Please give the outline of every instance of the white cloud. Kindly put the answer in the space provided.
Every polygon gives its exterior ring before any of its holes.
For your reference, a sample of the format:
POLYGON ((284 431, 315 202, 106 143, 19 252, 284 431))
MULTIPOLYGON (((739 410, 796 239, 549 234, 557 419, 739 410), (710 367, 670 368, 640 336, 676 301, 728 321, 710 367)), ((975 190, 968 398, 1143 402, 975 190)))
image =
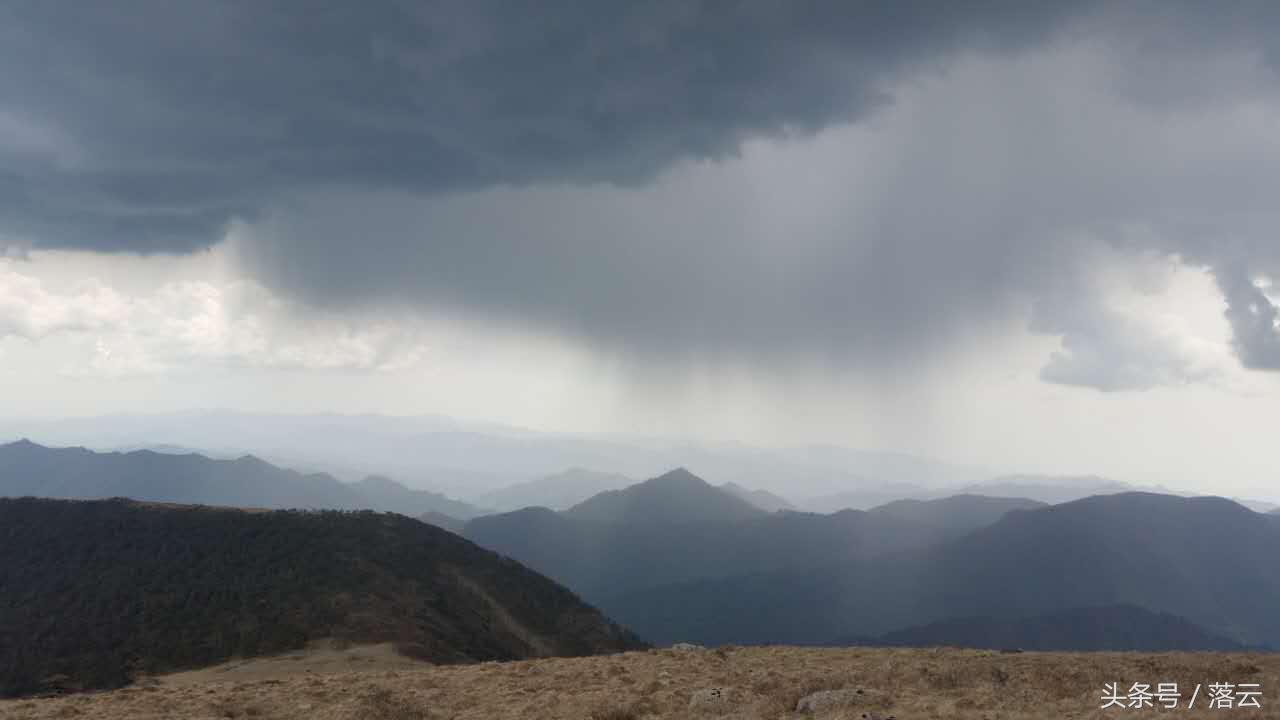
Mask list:
POLYGON ((108 287, 97 284, 91 284, 78 291, 63 293, 50 292, 38 278, 18 273, 11 261, 0 261, 0 337, 13 335, 36 341, 53 333, 109 331, 117 328, 126 311, 127 302, 108 287))
POLYGON ((1186 265, 1176 256, 1124 251, 1109 245, 1098 245, 1073 272, 1061 288, 1048 288, 1034 309, 1031 325, 1032 331, 1061 337, 1061 348, 1051 353, 1039 376, 1047 382, 1094 388, 1104 391, 1145 390, 1162 386, 1178 386, 1196 382, 1211 382, 1223 387, 1238 385, 1240 371, 1231 354, 1230 329, 1222 314, 1224 304, 1208 270, 1186 265))
POLYGON ((280 299, 252 282, 240 281, 177 280, 163 283, 150 293, 125 294, 95 279, 80 281, 76 287, 60 289, 47 285, 33 270, 38 264, 0 261, 0 339, 12 335, 35 343, 54 335, 74 336, 83 351, 64 369, 75 376, 121 376, 161 373, 190 366, 252 367, 281 369, 386 371, 406 368, 418 362, 425 353, 424 339, 410 324, 317 312, 280 299))

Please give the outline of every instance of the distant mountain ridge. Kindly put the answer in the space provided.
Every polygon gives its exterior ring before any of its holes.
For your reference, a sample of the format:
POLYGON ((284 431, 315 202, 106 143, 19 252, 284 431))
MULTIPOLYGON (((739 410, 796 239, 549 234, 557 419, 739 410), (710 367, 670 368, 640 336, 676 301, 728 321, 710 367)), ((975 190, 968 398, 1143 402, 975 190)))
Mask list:
POLYGON ((72 499, 99 499, 123 497, 150 501, 244 507, 285 508, 371 509, 417 515, 432 511, 465 517, 479 513, 478 509, 435 493, 410 489, 385 477, 372 477, 351 485, 322 473, 305 474, 275 466, 251 455, 232 460, 212 459, 196 454, 174 454, 141 450, 123 453, 100 453, 81 448, 50 448, 24 440, 0 446, 0 496, 18 497, 27 496, 72 499))
POLYGON ((881 511, 845 511, 829 515, 789 511, 765 512, 681 469, 619 491, 606 492, 564 513, 533 507, 514 512, 474 518, 464 528, 463 535, 483 546, 513 557, 578 592, 607 611, 617 599, 669 584, 765 573, 800 568, 820 568, 857 559, 921 548, 953 538, 990 523, 1012 508, 1026 507, 1027 501, 980 498, 934 501, 932 512, 896 513, 892 507, 881 511))
POLYGON ((0 498, 0 695, 39 692, 59 688, 88 689, 120 686, 137 673, 157 673, 300 648, 313 639, 334 638, 359 643, 396 642, 405 654, 438 663, 600 653, 644 647, 637 637, 608 620, 569 591, 521 565, 447 532, 402 515, 361 512, 245 511, 124 501, 73 501, 0 498))
POLYGON ((1016 497, 1031 499, 1047 504, 1060 504, 1094 496, 1134 492, 1152 492, 1172 494, 1167 488, 1155 487, 1140 487, 1124 482, 1096 476, 1063 476, 1009 475, 971 484, 957 490, 962 493, 973 493, 991 496, 1016 497))
POLYGON ((614 616, 658 643, 679 639, 702 643, 827 642, 836 637, 875 636, 897 629, 961 617, 1023 617, 1091 606, 1127 604, 1180 616, 1212 633, 1248 645, 1280 646, 1280 566, 1273 560, 1280 549, 1280 522, 1222 498, 1185 498, 1142 492, 1094 497, 1039 509, 1010 511, 993 524, 941 544, 889 556, 858 557, 824 566, 674 584, 597 599, 614 616))
POLYGON ((421 521, 460 535, 463 531, 466 523, 462 520, 443 513, 435 512, 427 512, 417 517, 421 521))
MULTIPOLYGON (((881 485, 912 483, 929 488, 956 487, 999 474, 996 470, 960 467, 928 458, 828 446, 773 448, 689 443, 681 439, 541 432, 443 417, 322 414, 300 415, 205 410, 179 413, 118 415, 50 420, 0 420, 0 440, 25 436, 49 446, 85 445, 98 449, 159 444, 215 449, 217 453, 254 454, 277 465, 326 472, 349 482, 370 473, 387 475, 414 487, 426 487, 487 508, 483 495, 503 487, 577 466, 617 472, 633 478, 652 477, 665 469, 682 465, 698 468, 702 476, 716 483, 731 482, 784 494, 793 504, 800 498, 839 492, 854 483, 881 485)), ((899 495, 880 499, 872 505, 903 497, 899 495)))
POLYGON ((502 512, 534 506, 547 507, 554 510, 565 510, 604 491, 621 489, 636 483, 633 479, 621 474, 600 472, 579 467, 575 467, 562 472, 502 488, 485 494, 477 499, 478 503, 502 512))
POLYGON ((906 522, 931 525, 948 530, 957 535, 974 529, 991 525, 1010 511, 1037 509, 1047 507, 1046 503, 1017 497, 993 497, 970 494, 961 494, 949 497, 930 500, 899 500, 873 508, 867 512, 882 514, 906 522))
POLYGON ((790 502, 778 495, 764 490, 751 490, 731 481, 717 486, 721 490, 733 495, 766 512, 776 512, 780 510, 796 510, 797 508, 790 502))
POLYGON ((350 485, 359 495, 370 503, 369 508, 382 511, 392 511, 411 516, 429 513, 437 513, 459 518, 468 518, 486 512, 470 504, 449 498, 441 494, 423 490, 411 489, 386 476, 372 475, 350 485))

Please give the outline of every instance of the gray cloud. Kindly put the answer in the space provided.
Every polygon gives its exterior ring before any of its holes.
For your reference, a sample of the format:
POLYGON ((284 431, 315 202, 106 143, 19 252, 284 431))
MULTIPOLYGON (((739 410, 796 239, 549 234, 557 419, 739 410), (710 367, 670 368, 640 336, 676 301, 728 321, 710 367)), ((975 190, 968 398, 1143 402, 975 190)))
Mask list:
POLYGON ((110 5, 5 4, 0 15, 0 109, 28 138, 5 148, 0 181, 0 229, 49 245, 144 251, 185 250, 214 242, 224 222, 269 208, 282 191, 327 184, 443 191, 547 180, 641 182, 679 158, 730 156, 748 136, 807 133, 863 112, 885 100, 883 84, 894 72, 935 61, 958 46, 1016 47, 1036 40, 1068 12, 1049 8, 1028 12, 1015 2, 992 2, 971 10, 949 3, 743 2, 546 2, 520 10, 496 1, 380 2, 338 7, 291 1, 206 3, 134 0, 110 5))
MULTIPOLYGON (((46 247, 181 253, 217 242, 230 219, 242 219, 242 255, 256 276, 318 304, 402 303, 549 328, 610 349, 671 359, 815 354, 853 365, 907 366, 979 328, 1011 318, 1020 302, 1037 305, 1035 330, 1064 337, 1064 350, 1044 368, 1047 381, 1129 390, 1196 379, 1198 371, 1159 334, 1141 335, 1092 296, 1078 259, 1098 244, 1150 248, 1212 267, 1238 257, 1263 274, 1278 271, 1275 147, 1260 146, 1271 131, 1250 125, 1249 104, 1275 100, 1274 3, 1239 3, 1226 13, 1195 3, 884 3, 554 2, 517 17, 496 2, 381 3, 322 8, 302 2, 189 3, 138 0, 66 11, 47 2, 0 6, 0 233, 46 247), (807 137, 824 130, 847 138, 853 151, 822 137, 800 166, 761 151, 739 166, 696 163, 737 157, 754 138, 807 137)), ((1243 316, 1231 319, 1245 365, 1268 368, 1264 336, 1243 316)), ((1222 285, 1235 313, 1253 301, 1235 285, 1222 285)))
POLYGON ((1263 291, 1254 282, 1247 269, 1239 265, 1231 265, 1217 269, 1215 275, 1218 285, 1223 292, 1228 304, 1225 314, 1232 328, 1236 352, 1244 366, 1253 369, 1280 370, 1280 312, 1263 291))

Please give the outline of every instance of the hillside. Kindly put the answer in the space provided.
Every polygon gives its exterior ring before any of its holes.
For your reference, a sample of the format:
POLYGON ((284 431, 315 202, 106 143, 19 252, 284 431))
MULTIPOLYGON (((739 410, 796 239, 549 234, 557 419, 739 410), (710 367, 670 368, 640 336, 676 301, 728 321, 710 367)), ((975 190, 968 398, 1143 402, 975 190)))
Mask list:
POLYGON ((436 511, 465 518, 479 513, 477 509, 435 493, 410 489, 385 477, 371 477, 350 485, 323 473, 306 474, 277 467, 250 455, 233 460, 212 459, 198 454, 176 454, 146 450, 100 453, 81 448, 48 448, 25 440, 0 446, 0 496, 14 497, 33 496, 70 499, 99 499, 125 497, 147 501, 263 508, 369 509, 415 515, 436 511))
POLYGON ((577 467, 558 473, 505 487, 485 494, 476 501, 480 504, 502 511, 514 510, 535 506, 546 507, 555 510, 564 510, 576 505, 601 492, 621 489, 633 484, 634 480, 624 475, 600 472, 577 467))
POLYGON ((724 647, 713 650, 632 652, 602 657, 562 658, 468 665, 403 667, 372 650, 251 661, 151 680, 138 688, 54 698, 0 701, 0 716, 10 720, 64 720, 69 717, 99 720, 617 720, 852 720, 876 718, 983 720, 1076 720, 1180 718, 1190 720, 1274 718, 1272 688, 1280 686, 1280 655, 1253 653, 1026 653, 1011 655, 984 650, 784 647, 724 647), (1100 709, 1106 682, 1122 683, 1122 695, 1135 683, 1177 683, 1179 709, 1100 709), (1261 687, 1260 708, 1210 709, 1205 684, 1219 681, 1234 683, 1238 699, 1248 682, 1261 687), (799 700, 815 692, 843 690, 829 706, 810 713, 795 712, 799 700))
POLYGON ((1020 617, 1090 606, 1128 604, 1183 617, 1213 633, 1244 644, 1280 645, 1280 568, 1273 559, 1280 550, 1280 524, 1227 500, 1131 493, 1090 498, 1037 510, 1012 511, 994 524, 949 542, 905 554, 854 559, 830 565, 674 585, 600 599, 611 615, 659 643, 677 638, 703 642, 828 642, 837 637, 875 636, 901 628, 964 616, 1020 617))
POLYGON ((1246 649, 1237 642, 1213 634, 1183 618, 1167 613, 1156 613, 1129 604, 1071 609, 1022 618, 975 617, 950 619, 887 633, 869 644, 885 646, 929 647, 946 646, 984 649, 1003 649, 1012 648, 1041 651, 1130 651, 1153 652, 1182 651, 1238 651, 1246 649))
POLYGON ((574 594, 520 565, 428 524, 395 514, 281 511, 253 513, 114 500, 85 502, 21 499, 0 501, 0 694, 20 694, 56 688, 101 688, 125 685, 133 675, 197 667, 229 659, 296 649, 322 637, 362 643, 395 642, 404 653, 437 663, 605 652, 641 647, 638 639, 581 602, 574 594))

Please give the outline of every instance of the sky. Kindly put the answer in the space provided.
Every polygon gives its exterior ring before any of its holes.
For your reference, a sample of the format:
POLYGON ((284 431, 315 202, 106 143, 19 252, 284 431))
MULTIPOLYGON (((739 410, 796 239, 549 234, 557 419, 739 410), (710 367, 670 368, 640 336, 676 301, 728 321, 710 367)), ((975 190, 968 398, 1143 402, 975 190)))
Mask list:
POLYGON ((548 2, 516 9, 498 1, 371 2, 331 8, 285 0, 219 3, 149 0, 75 6, 17 0, 0 8, 0 417, 17 418, 223 408, 259 411, 438 414, 558 431, 651 434, 773 446, 818 443, 923 454, 961 463, 1048 473, 1088 473, 1217 493, 1273 495, 1280 476, 1273 431, 1280 392, 1280 34, 1280 6, 1267 2, 796 2, 548 2))

